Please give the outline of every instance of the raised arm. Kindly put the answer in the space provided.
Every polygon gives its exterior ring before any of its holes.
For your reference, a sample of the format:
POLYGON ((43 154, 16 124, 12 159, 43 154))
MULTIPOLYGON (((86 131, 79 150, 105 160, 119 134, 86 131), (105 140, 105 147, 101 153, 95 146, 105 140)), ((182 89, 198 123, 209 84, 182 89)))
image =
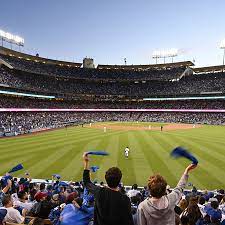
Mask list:
POLYGON ((83 179, 84 187, 87 188, 96 198, 96 196, 100 190, 101 188, 93 184, 90 179, 89 161, 89 158, 86 152, 85 154, 84 152, 83 157, 83 162, 84 166, 83 179))
POLYGON ((176 187, 168 196, 174 204, 178 204, 178 201, 179 203, 181 197, 182 197, 183 190, 185 187, 187 183, 189 175, 189 172, 197 167, 198 166, 194 164, 190 164, 185 170, 178 183, 176 187))
POLYGON ((11 187, 12 186, 12 182, 9 178, 7 181, 7 184, 2 191, 5 195, 11 187))

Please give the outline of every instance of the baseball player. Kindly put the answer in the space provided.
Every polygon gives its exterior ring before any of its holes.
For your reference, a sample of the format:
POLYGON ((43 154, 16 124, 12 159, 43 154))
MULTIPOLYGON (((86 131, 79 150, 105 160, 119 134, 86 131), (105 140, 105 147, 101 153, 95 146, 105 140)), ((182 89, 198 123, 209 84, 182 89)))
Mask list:
POLYGON ((129 155, 129 151, 130 151, 128 147, 126 147, 124 151, 125 157, 127 160, 129 155))

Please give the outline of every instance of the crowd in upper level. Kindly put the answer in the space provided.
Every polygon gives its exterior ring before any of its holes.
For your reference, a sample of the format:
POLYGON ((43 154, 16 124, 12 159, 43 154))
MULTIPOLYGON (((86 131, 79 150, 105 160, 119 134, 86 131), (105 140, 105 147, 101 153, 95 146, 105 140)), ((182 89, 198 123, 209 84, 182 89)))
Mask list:
POLYGON ((157 69, 151 68, 153 69, 139 71, 137 70, 111 69, 92 69, 78 68, 70 66, 55 65, 53 64, 45 63, 13 57, 5 55, 0 55, 0 58, 7 62, 14 68, 18 70, 25 71, 32 73, 50 75, 55 76, 70 77, 84 79, 111 79, 134 80, 167 80, 179 78, 185 70, 185 67, 172 68, 164 69, 157 69))
POLYGON ((54 93, 60 95, 67 93, 73 96, 85 94, 96 95, 120 95, 134 97, 144 97, 166 95, 196 94, 204 92, 225 92, 225 74, 223 73, 212 74, 194 75, 182 78, 180 81, 170 82, 172 81, 158 81, 134 82, 121 82, 117 81, 113 82, 93 81, 84 81, 73 79, 59 78, 51 76, 40 75, 29 73, 15 71, 0 67, 0 84, 20 89, 46 93, 54 93))

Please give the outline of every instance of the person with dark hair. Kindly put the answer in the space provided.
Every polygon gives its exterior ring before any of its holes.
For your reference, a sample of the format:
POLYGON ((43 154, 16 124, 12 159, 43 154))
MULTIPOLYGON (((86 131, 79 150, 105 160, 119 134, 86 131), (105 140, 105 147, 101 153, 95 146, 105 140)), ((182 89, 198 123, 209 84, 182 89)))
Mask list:
POLYGON ((186 210, 182 213, 181 217, 185 215, 186 216, 188 217, 188 222, 189 220, 188 224, 191 225, 201 224, 200 221, 203 220, 201 212, 197 204, 198 203, 192 202, 190 202, 186 210))
POLYGON ((189 218, 188 217, 184 215, 184 217, 183 215, 180 219, 180 224, 183 225, 189 225, 189 218))
POLYGON ((219 205, 218 201, 212 201, 210 204, 210 205, 205 206, 204 210, 209 217, 210 221, 209 225, 218 225, 222 224, 220 222, 222 218, 222 213, 220 209, 219 208, 218 209, 219 205))
POLYGON ((203 196, 199 196, 198 199, 198 206, 202 214, 204 214, 204 205, 206 201, 204 197, 203 196))
POLYGON ((118 187, 120 183, 122 177, 122 173, 120 169, 116 167, 113 167, 107 170, 105 174, 105 179, 108 187, 100 187, 93 184, 90 179, 89 160, 88 154, 84 152, 83 158, 84 166, 83 179, 84 185, 93 195, 94 193, 95 200, 94 221, 94 225, 116 225, 114 224, 123 225, 133 225, 133 221, 131 211, 131 204, 129 198, 125 195, 120 192, 118 187))
POLYGON ((36 217, 41 217, 39 218, 47 219, 49 215, 51 210, 52 210, 54 206, 51 202, 47 200, 48 195, 47 192, 38 192, 35 196, 35 200, 38 202, 34 204, 30 211, 29 215, 36 217))
POLYGON ((19 191, 17 195, 18 197, 18 199, 13 202, 14 206, 22 208, 24 208, 29 211, 30 211, 34 204, 35 203, 29 202, 28 201, 28 196, 27 192, 23 191, 19 191))
POLYGON ((202 196, 201 195, 198 199, 198 204, 202 205, 206 204, 204 203, 206 202, 204 197, 202 196))
POLYGON ((141 225, 175 225, 175 210, 174 212, 175 205, 177 205, 182 196, 183 189, 187 183, 188 177, 189 172, 194 169, 197 165, 191 164, 185 170, 176 188, 172 192, 167 195, 166 192, 167 183, 165 179, 161 175, 157 174, 150 177, 148 182, 148 186, 150 193, 151 197, 146 198, 143 202, 139 204, 137 213, 138 217, 138 224, 141 225))
POLYGON ((45 187, 46 187, 45 183, 41 183, 40 186, 40 192, 45 192, 45 187))
POLYGON ((30 183, 29 186, 29 195, 30 193, 29 199, 31 202, 34 201, 34 197, 37 192, 36 185, 35 183, 30 183))
POLYGON ((137 225, 137 210, 138 206, 142 200, 142 198, 141 194, 137 194, 137 195, 130 198, 131 204, 131 210, 134 223, 134 225, 137 225))

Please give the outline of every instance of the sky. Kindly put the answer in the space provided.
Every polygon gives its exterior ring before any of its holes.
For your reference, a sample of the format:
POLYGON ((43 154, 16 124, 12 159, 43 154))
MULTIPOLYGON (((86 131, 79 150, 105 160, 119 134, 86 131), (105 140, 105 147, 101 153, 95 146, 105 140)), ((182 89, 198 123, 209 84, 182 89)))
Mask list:
MULTIPOLYGON (((82 62, 84 57, 89 57, 94 58, 95 64, 124 64, 124 58, 127 58, 127 64, 151 64, 156 62, 152 58, 152 54, 154 50, 175 48, 179 49, 180 54, 174 61, 195 60, 196 67, 201 66, 219 65, 222 64, 223 51, 219 47, 220 42, 225 38, 225 0, 219 0, 110 0, 7 0, 0 0, 0 29, 19 35, 25 39, 25 45, 22 51, 32 54, 39 53, 39 56, 69 61, 82 62)), ((172 61, 169 58, 167 62, 172 61)))

